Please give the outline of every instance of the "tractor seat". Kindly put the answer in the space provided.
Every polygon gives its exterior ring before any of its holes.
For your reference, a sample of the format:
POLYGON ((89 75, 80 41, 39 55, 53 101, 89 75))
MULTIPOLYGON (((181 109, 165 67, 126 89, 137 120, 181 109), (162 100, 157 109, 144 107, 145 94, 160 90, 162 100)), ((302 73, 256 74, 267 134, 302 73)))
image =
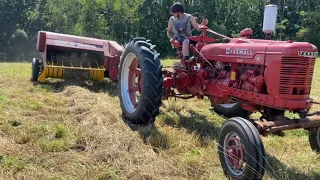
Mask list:
MULTIPOLYGON (((175 47, 179 49, 182 49, 182 44, 180 44, 177 40, 173 40, 172 42, 171 40, 171 44, 175 47)), ((194 45, 195 46, 198 42, 193 40, 190 38, 190 45, 194 45)))

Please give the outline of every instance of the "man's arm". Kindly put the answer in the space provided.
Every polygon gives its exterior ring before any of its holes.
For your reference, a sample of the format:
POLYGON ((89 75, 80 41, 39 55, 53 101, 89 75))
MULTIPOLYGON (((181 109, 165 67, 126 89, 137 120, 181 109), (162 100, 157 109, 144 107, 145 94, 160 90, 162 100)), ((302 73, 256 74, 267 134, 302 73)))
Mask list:
POLYGON ((208 20, 207 19, 203 19, 202 23, 200 25, 198 24, 193 16, 191 16, 190 19, 190 21, 192 25, 195 29, 199 30, 201 30, 197 28, 202 25, 207 25, 208 24, 208 20))
POLYGON ((172 32, 173 24, 171 20, 172 19, 169 19, 168 24, 168 26, 167 35, 171 42, 171 40, 175 37, 172 36, 172 32))

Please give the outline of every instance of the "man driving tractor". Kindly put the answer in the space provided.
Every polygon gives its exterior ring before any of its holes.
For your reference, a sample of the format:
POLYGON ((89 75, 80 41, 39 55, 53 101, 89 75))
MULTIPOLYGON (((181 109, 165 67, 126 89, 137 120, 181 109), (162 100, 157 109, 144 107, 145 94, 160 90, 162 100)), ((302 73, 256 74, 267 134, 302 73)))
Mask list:
MULTIPOLYGON (((182 47, 182 52, 184 61, 189 60, 190 57, 189 52, 189 44, 196 44, 196 42, 192 41, 191 42, 188 38, 192 36, 192 31, 191 26, 192 24, 193 28, 198 29, 199 26, 205 25, 209 24, 207 19, 203 19, 202 23, 199 25, 191 14, 185 13, 184 8, 184 6, 179 2, 175 2, 171 7, 171 11, 172 15, 169 20, 168 24, 168 28, 167 35, 170 40, 170 42, 177 40, 182 47)), ((184 66, 184 62, 182 62, 183 64, 184 66)))

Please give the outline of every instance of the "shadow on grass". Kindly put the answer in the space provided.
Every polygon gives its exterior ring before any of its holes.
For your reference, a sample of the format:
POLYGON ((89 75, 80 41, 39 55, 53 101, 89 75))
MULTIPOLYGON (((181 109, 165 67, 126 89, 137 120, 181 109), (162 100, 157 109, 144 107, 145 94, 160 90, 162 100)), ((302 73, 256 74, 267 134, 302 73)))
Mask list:
POLYGON ((314 171, 309 174, 311 175, 308 175, 303 172, 301 172, 294 168, 288 166, 275 157, 269 154, 266 154, 266 158, 269 164, 266 165, 267 171, 267 173, 271 178, 283 180, 291 179, 298 180, 319 180, 320 178, 320 173, 314 171))
POLYGON ((191 115, 190 116, 186 116, 182 114, 181 113, 169 108, 168 111, 173 110, 178 116, 178 121, 175 121, 172 117, 168 116, 165 116, 164 122, 168 125, 180 128, 184 128, 189 131, 188 132, 192 133, 196 133, 202 139, 206 139, 208 138, 213 140, 217 140, 219 136, 220 128, 218 125, 213 122, 208 121, 206 116, 194 111, 190 110, 187 112, 191 115))
POLYGON ((66 87, 71 86, 76 86, 85 88, 92 92, 97 93, 102 93, 100 92, 107 93, 113 97, 117 96, 118 94, 117 82, 114 82, 105 78, 103 81, 96 82, 94 81, 76 80, 64 79, 65 80, 51 81, 47 81, 44 83, 38 84, 40 83, 34 83, 34 85, 36 85, 54 92, 62 92, 66 87))
POLYGON ((165 150, 169 148, 169 144, 168 136, 160 131, 158 129, 154 124, 144 125, 137 125, 132 123, 124 118, 123 119, 124 121, 132 131, 136 131, 139 132, 140 136, 142 137, 145 144, 150 144, 152 147, 154 152, 158 153, 160 149, 161 150, 165 150))
MULTIPOLYGON (((178 116, 178 122, 173 118, 169 116, 165 117, 164 121, 167 125, 180 128, 185 128, 188 132, 192 133, 196 133, 200 138, 201 144, 203 144, 208 138, 212 140, 218 141, 220 131, 220 127, 213 122, 207 120, 207 117, 194 111, 190 110, 187 112, 192 116, 186 116, 180 113, 181 112, 174 111, 178 116)), ((320 173, 313 172, 309 175, 294 168, 292 168, 283 163, 278 159, 270 154, 266 153, 266 159, 268 163, 266 163, 266 174, 272 178, 283 180, 281 179, 313 180, 320 180, 320 173)), ((225 117, 226 121, 229 118, 225 117)))

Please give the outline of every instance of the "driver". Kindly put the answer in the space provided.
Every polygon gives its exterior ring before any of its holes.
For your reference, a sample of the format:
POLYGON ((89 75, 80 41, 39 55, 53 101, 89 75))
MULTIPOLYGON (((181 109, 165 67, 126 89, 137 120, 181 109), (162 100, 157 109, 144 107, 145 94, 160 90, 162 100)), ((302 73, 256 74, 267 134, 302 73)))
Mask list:
POLYGON ((192 36, 192 33, 191 24, 196 30, 198 26, 209 24, 207 19, 203 19, 202 23, 199 25, 191 14, 188 14, 184 12, 184 6, 179 2, 175 2, 171 7, 171 11, 172 15, 169 20, 168 24, 168 28, 167 35, 171 42, 175 40, 177 40, 182 46, 182 52, 184 60, 188 60, 190 59, 189 50, 189 45, 190 43, 194 44, 197 42, 192 42, 187 38, 192 36))

